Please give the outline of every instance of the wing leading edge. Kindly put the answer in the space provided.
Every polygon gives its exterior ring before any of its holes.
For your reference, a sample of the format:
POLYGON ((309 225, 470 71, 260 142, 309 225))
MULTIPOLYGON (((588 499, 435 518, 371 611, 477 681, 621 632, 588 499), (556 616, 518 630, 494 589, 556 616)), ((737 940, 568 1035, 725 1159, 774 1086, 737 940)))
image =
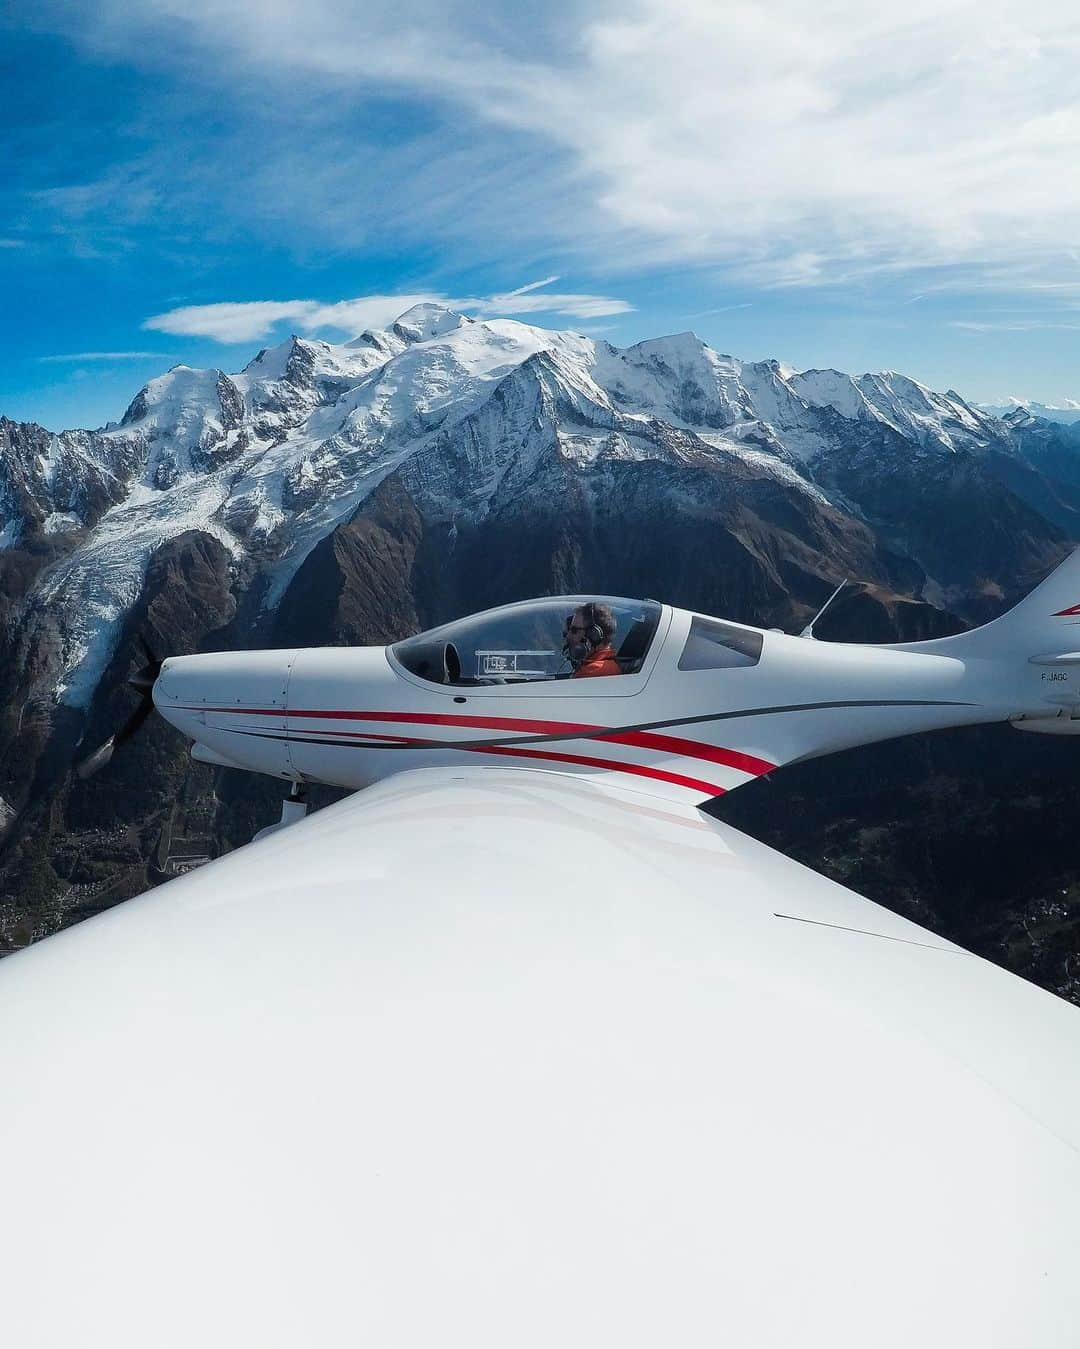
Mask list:
POLYGON ((433 1344, 733 1344, 827 1346, 1073 1344, 1077 1314, 1080 1012, 688 807, 544 770, 471 768, 407 773, 2 963, 0 1007, 6 1050, 0 1085, 0 1138, 7 1164, 0 1262, 19 1295, 5 1311, 12 1343, 34 1346, 433 1344))

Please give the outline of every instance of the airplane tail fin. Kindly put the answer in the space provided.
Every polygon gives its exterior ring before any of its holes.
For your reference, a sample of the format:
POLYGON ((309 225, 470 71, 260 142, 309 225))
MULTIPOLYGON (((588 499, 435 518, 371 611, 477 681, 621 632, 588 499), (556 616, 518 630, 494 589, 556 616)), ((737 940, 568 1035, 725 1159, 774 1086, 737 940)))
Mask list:
POLYGON ((1080 548, 1078 548, 1012 609, 981 627, 947 638, 899 645, 899 649, 963 657, 988 658, 1003 656, 1054 654, 1080 650, 1080 548))

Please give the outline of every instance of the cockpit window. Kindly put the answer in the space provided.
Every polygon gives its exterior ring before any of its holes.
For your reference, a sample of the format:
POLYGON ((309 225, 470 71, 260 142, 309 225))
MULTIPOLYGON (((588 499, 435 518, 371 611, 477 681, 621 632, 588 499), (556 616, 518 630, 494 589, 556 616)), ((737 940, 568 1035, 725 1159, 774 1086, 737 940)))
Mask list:
POLYGON ((678 663, 679 671, 752 666, 759 662, 763 645, 763 636, 761 632, 706 618, 696 617, 692 620, 690 632, 678 663))
POLYGON ((642 669, 661 616, 661 605, 651 600, 640 601, 587 595, 539 599, 504 607, 452 622, 397 643, 390 649, 394 658, 413 675, 432 682, 457 686, 482 686, 557 680, 604 675, 633 675, 642 669))

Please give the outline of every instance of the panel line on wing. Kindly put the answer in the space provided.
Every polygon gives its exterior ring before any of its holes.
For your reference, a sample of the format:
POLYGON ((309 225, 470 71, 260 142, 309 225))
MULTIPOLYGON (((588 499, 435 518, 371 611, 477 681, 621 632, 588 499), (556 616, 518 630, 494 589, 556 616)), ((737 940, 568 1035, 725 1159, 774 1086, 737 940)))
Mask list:
POLYGON ((970 954, 962 949, 921 942, 908 938, 843 925, 806 917, 774 912, 774 917, 807 924, 827 927, 837 930, 859 934, 953 954, 970 954))

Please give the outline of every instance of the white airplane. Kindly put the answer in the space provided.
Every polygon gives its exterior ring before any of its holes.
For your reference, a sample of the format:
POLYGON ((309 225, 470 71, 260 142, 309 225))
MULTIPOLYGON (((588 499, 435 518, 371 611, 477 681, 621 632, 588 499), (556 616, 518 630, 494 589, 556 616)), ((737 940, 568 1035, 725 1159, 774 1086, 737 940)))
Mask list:
POLYGON ((788 762, 911 732, 994 720, 1065 735, 1080 729, 1080 551, 1008 614, 978 630, 938 641, 878 647, 813 643, 652 603, 576 596, 509 606, 385 647, 152 658, 136 684, 165 716, 194 740, 195 758, 276 775, 296 787, 276 833, 0 964, 0 1153, 4 1166, 0 1247, 6 1342, 14 1346, 432 1346, 905 1346, 1076 1346, 1080 1311, 1080 1011, 710 818, 698 804, 788 762), (303 783, 315 780, 366 789, 304 820, 303 783))
MULTIPOLYGON (((682 803, 700 804, 787 763, 905 734, 981 722, 1010 721, 1026 729, 1064 733, 1080 732, 1080 652, 1060 649, 1080 642, 1069 628, 1080 621, 1080 561, 1070 561, 1012 613, 972 633, 942 640, 889 646, 823 644, 695 614, 655 602, 578 595, 532 600, 464 618, 387 647, 240 652, 171 658, 139 684, 163 715, 193 741, 196 760, 274 775, 302 787, 309 780, 358 789, 407 769, 515 762, 631 786, 682 803)), ((305 809, 287 802, 286 823, 305 809)))

